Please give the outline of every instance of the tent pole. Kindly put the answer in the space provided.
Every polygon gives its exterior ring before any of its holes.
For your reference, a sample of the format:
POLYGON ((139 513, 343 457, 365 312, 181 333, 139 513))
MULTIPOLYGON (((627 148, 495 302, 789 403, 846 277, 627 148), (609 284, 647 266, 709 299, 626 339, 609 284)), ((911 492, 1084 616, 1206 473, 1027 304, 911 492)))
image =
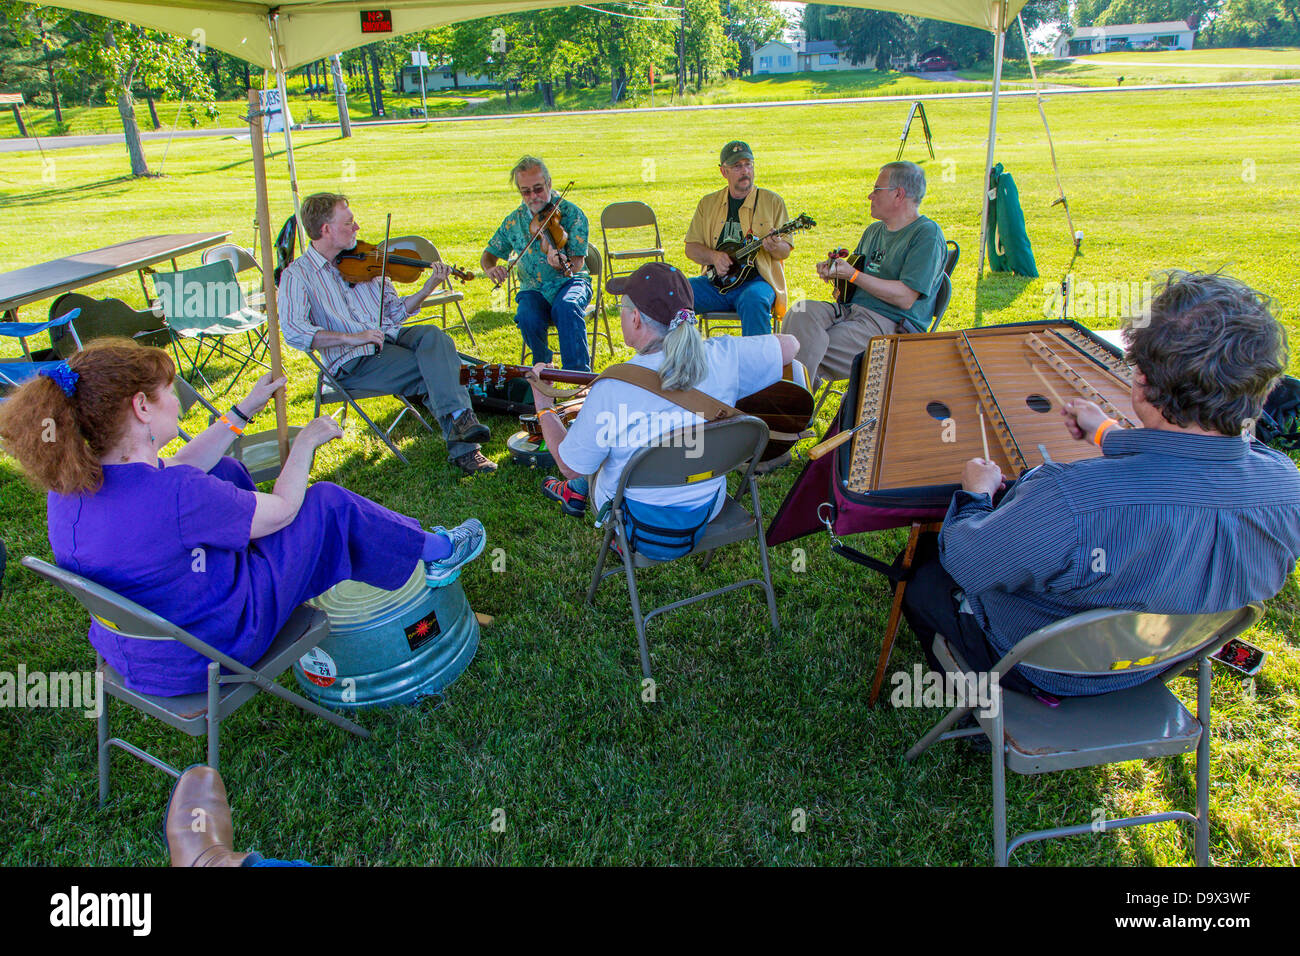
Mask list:
MULTIPOLYGON (((304 248, 304 237, 301 222, 300 202, 290 123, 282 122, 293 205, 298 249, 304 248)), ((267 16, 272 34, 276 79, 283 111, 281 117, 289 117, 283 54, 283 50, 278 31, 278 14, 273 13, 267 16)))
MULTIPOLYGON (((274 246, 271 231, 264 151, 262 120, 258 90, 249 89, 249 119, 257 198, 257 219, 261 244, 262 271, 267 320, 267 336, 271 361, 271 373, 273 380, 282 377, 283 371, 275 278, 274 246)), ((289 451, 286 398, 286 390, 282 386, 274 394, 277 435, 281 467, 287 460, 289 451)))
POLYGON ((1004 22, 1005 6, 1004 2, 995 2, 994 7, 997 29, 994 48, 994 73, 985 168, 980 186, 981 218, 977 282, 982 278, 985 260, 988 225, 988 198, 989 178, 994 161, 1000 83, 1002 70, 1005 36, 1006 31, 1004 22))

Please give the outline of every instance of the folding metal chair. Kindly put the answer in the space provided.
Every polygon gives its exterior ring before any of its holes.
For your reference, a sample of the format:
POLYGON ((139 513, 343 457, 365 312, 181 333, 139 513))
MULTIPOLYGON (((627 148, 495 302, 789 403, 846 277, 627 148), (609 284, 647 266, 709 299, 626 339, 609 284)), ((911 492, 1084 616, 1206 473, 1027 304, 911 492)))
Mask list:
MULTIPOLYGON (((440 287, 424 300, 423 307, 441 307, 441 327, 447 331, 447 305, 454 305, 461 319, 460 327, 467 333, 471 346, 478 346, 461 304, 465 298, 464 292, 452 286, 449 278, 442 283, 440 287)), ((390 244, 400 242, 412 244, 419 252, 419 258, 429 262, 440 262, 442 259, 435 246, 426 239, 419 236, 404 236, 391 239, 390 244)), ((425 318, 415 318, 408 320, 407 325, 430 320, 432 315, 425 318)))
MULTIPOLYGON (((277 684, 277 679, 330 632, 325 612, 305 606, 299 607, 259 661, 251 667, 242 664, 143 607, 88 579, 31 556, 22 559, 23 566, 70 593, 90 614, 125 637, 145 641, 176 641, 209 659, 207 692, 174 697, 143 694, 129 689, 120 674, 97 653, 97 670, 109 695, 191 736, 207 736, 206 764, 218 770, 220 724, 261 690, 365 739, 370 735, 364 728, 277 684)), ((98 721, 98 757, 100 806, 108 800, 111 748, 117 747, 178 779, 180 771, 158 757, 122 739, 109 736, 109 701, 101 700, 98 721)))
POLYGON ((637 451, 622 473, 605 522, 604 534, 586 601, 591 605, 601 580, 622 570, 626 576, 644 677, 651 677, 650 657, 645 632, 646 624, 656 615, 750 585, 759 586, 765 591, 773 632, 779 633, 780 627, 763 528, 755 467, 768 441, 768 426, 761 420, 747 415, 684 429, 662 436, 657 443, 637 451), (763 579, 749 578, 642 613, 635 577, 636 569, 664 563, 644 556, 631 547, 624 527, 624 501, 626 488, 685 487, 711 477, 724 476, 743 467, 745 471, 734 496, 727 497, 720 513, 709 523, 699 542, 676 561, 694 554, 707 554, 702 568, 707 567, 714 549, 752 538, 757 542, 763 579), (616 539, 623 566, 603 572, 610 548, 616 539), (748 489, 750 508, 742 502, 748 489), (688 436, 695 439, 689 444, 683 439, 688 436), (700 453, 690 458, 687 450, 700 453))
POLYGON ((340 421, 345 424, 348 408, 353 408, 367 425, 404 464, 410 464, 408 460, 391 440, 391 435, 407 412, 411 412, 424 428, 434 434, 433 428, 407 396, 381 391, 346 390, 328 370, 315 351, 311 350, 306 353, 317 367, 318 374, 314 397, 314 408, 313 417, 319 417, 322 405, 344 403, 340 421), (404 406, 387 429, 380 428, 365 412, 358 403, 362 400, 390 396, 398 399, 404 406))
POLYGON ((1011 854, 1023 843, 1174 820, 1190 821, 1196 826, 1195 853, 1198 867, 1209 864, 1210 655, 1263 617, 1264 605, 1256 603, 1237 610, 1201 615, 1166 615, 1106 609, 1085 612, 1053 623, 1025 637, 988 672, 1000 676, 1018 664, 1063 674, 1103 676, 1136 671, 1152 672, 1154 678, 1135 687, 1097 696, 1064 698, 1053 708, 1032 697, 994 685, 990 676, 970 675, 970 668, 943 635, 937 634, 932 648, 947 674, 960 676, 969 705, 983 681, 990 707, 956 706, 905 754, 911 763, 936 741, 983 734, 992 742, 994 855, 996 866, 1007 866, 1011 854), (1100 831, 1095 822, 1023 833, 1007 843, 1005 771, 1034 774, 1186 753, 1196 750, 1197 813, 1172 811, 1105 821, 1100 831), (1164 684, 1194 663, 1197 675, 1197 714, 1194 718, 1164 684), (954 730, 959 721, 972 712, 979 726, 954 730))
POLYGON ((656 215, 650 206, 640 201, 627 201, 609 204, 602 210, 600 220, 605 261, 608 272, 606 279, 632 274, 643 262, 635 262, 630 266, 621 270, 616 269, 617 265, 628 260, 646 260, 663 262, 665 253, 656 215), (610 247, 608 233, 623 230, 642 230, 653 229, 654 234, 653 245, 617 250, 610 247))
MULTIPOLYGON (((246 432, 236 438, 230 449, 230 455, 244 464, 255 483, 278 478, 283 465, 279 455, 278 432, 274 429, 254 433, 246 432)), ((218 408, 205 398, 186 380, 178 376, 173 382, 181 407, 182 416, 187 415, 195 403, 201 404, 209 414, 209 425, 223 414, 218 408)), ((302 428, 298 426, 289 426, 288 433, 290 448, 302 428)), ((178 429, 183 440, 187 442, 193 438, 182 429, 178 429)))
POLYGON ((153 275, 154 283, 168 326, 178 368, 185 378, 197 377, 207 389, 212 387, 202 372, 214 354, 227 351, 242 361, 226 387, 227 392, 247 367, 253 363, 269 368, 264 360, 268 346, 265 335, 266 315, 248 305, 230 260, 222 258, 197 268, 153 275), (234 346, 230 340, 243 335, 245 342, 243 350, 234 346), (191 338, 194 342, 194 354, 190 354, 183 343, 191 338), (189 363, 189 372, 185 371, 181 356, 189 363))

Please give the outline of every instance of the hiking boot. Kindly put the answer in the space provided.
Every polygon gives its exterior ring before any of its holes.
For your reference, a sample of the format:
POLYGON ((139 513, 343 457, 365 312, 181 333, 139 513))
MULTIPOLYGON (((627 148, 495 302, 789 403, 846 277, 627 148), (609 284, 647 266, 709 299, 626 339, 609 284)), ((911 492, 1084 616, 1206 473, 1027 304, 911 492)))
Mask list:
POLYGON ((468 443, 482 443, 489 440, 490 434, 488 427, 479 422, 472 410, 467 409, 452 421, 450 440, 468 443))
POLYGON ((567 515, 581 518, 585 512, 587 500, 587 496, 573 489, 571 481, 549 476, 543 483, 541 492, 549 498, 560 502, 562 512, 567 515))
POLYGON ((488 473, 495 472, 498 466, 481 454, 477 449, 454 459, 452 463, 468 475, 473 475, 481 472, 488 473))
POLYGON ((432 529, 432 533, 444 534, 451 539, 452 553, 445 559, 426 562, 426 583, 431 587, 440 587, 450 583, 458 577, 464 565, 475 559, 483 552, 486 542, 485 529, 479 520, 471 518, 449 531, 440 525, 432 529))

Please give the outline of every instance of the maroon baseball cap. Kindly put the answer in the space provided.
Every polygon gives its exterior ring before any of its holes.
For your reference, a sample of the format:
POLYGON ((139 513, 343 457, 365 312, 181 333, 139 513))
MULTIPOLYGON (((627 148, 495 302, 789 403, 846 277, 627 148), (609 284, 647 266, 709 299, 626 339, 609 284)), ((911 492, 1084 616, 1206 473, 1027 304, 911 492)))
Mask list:
POLYGON ((660 262, 651 262, 643 265, 630 275, 609 279, 606 284, 607 290, 614 294, 627 295, 641 313, 667 327, 680 311, 694 312, 693 292, 688 279, 682 271, 671 265, 660 262))

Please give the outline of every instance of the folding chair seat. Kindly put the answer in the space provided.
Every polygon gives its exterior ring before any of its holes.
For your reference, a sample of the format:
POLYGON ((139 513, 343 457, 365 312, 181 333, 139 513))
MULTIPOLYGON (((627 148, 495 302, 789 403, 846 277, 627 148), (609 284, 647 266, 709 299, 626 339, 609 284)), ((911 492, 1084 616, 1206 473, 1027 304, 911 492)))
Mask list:
POLYGON ((429 433, 435 433, 433 428, 407 396, 393 394, 386 391, 346 390, 327 369, 314 349, 306 353, 317 367, 318 373, 314 397, 314 408, 313 417, 319 417, 322 405, 343 404, 341 422, 345 424, 348 408, 354 409, 367 425, 385 444, 394 455, 405 464, 410 464, 408 460, 392 441, 391 435, 409 411, 429 433), (366 399, 396 397, 404 406, 386 430, 382 428, 362 409, 360 402, 366 399))
POLYGON ((773 632, 779 633, 780 627, 763 528, 755 467, 768 441, 768 427, 762 420, 745 415, 663 435, 657 444, 638 450, 624 469, 604 523, 604 533, 586 600, 590 606, 602 579, 622 571, 626 576, 644 677, 651 678, 651 667, 645 628, 650 619, 662 613, 751 585, 760 586, 765 592, 773 632), (643 614, 636 583, 635 570, 669 562, 653 559, 637 551, 629 541, 624 525, 625 493, 627 488, 685 487, 710 476, 724 476, 743 467, 744 472, 734 496, 726 498, 722 510, 710 522, 698 542, 674 561, 696 554, 706 554, 701 570, 709 565, 714 549, 749 539, 756 540, 763 578, 748 578, 665 605, 643 614), (604 571, 609 552, 616 541, 622 567, 604 571), (689 430, 696 440, 690 444, 683 440, 689 430), (743 503, 748 490, 749 508, 743 503))
MULTIPOLYGON (((328 618, 321 610, 300 606, 260 660, 253 667, 246 666, 136 603, 81 576, 31 556, 22 558, 23 566, 70 593, 91 614, 127 638, 145 641, 176 641, 209 659, 207 692, 174 697, 143 694, 128 688, 120 674, 97 654, 97 668, 107 694, 191 736, 206 736, 206 763, 219 770, 220 729, 222 722, 261 690, 363 738, 369 738, 368 730, 277 684, 277 679, 330 632, 328 618)), ((119 748, 176 778, 181 774, 178 769, 126 740, 110 736, 109 700, 99 701, 98 730, 98 756, 100 805, 108 799, 111 748, 119 748)))
MULTIPOLYGON (((248 470, 253 481, 257 483, 278 478, 283 465, 279 453, 278 432, 274 429, 257 432, 247 432, 236 437, 228 454, 243 463, 248 470)), ((216 421, 223 413, 182 378, 177 377, 173 384, 180 402, 182 418, 187 415, 195 403, 201 404, 209 414, 209 424, 216 421)), ((288 426, 288 436, 290 448, 301 430, 301 426, 288 426)), ((180 438, 187 442, 193 437, 180 428, 180 438)))
MULTIPOLYGON (((593 367, 596 363, 598 339, 603 338, 606 342, 612 358, 614 351, 614 346, 604 299, 604 279, 599 251, 588 243, 585 265, 592 278, 593 292, 584 314, 584 320, 590 324, 590 356, 593 367)), ((528 347, 526 342, 521 341, 520 363, 523 364, 528 356, 528 347)), ((548 342, 557 336, 553 325, 548 328, 548 342)), ((554 350, 558 352, 558 343, 554 350)), ((513 283, 513 272, 510 281, 513 283)))
POLYGON ((607 270, 606 280, 622 275, 629 275, 646 260, 663 262, 665 253, 656 214, 649 205, 640 201, 627 201, 609 204, 602 210, 600 220, 605 261, 607 270), (626 230, 645 230, 653 229, 653 242, 647 245, 644 239, 639 246, 621 249, 610 249, 609 233, 626 230), (623 268, 617 268, 624 262, 629 263, 623 268))
MULTIPOLYGON (((937 741, 984 734, 992 744, 994 855, 996 865, 1005 866, 1017 847, 1029 842, 1177 820, 1194 823, 1196 865, 1209 864, 1210 654, 1257 622, 1265 610, 1259 603, 1236 610, 1202 615, 1165 615, 1106 609, 1089 611, 1058 621, 1025 637, 986 674, 961 678, 969 689, 965 703, 954 707, 904 755, 910 763, 937 741), (1024 833, 1007 842, 1005 771, 1035 774, 1188 753, 1196 750, 1197 812, 1171 811, 1106 821, 1099 831, 1097 821, 1024 833), (1152 671, 1154 678, 1135 687, 1095 696, 1064 698, 1054 707, 991 682, 1018 664, 1063 674, 1112 676, 1118 671, 1152 671), (1164 684, 1193 665, 1197 676, 1197 713, 1194 717, 1164 684), (982 680, 986 693, 987 710, 970 705, 982 680), (953 730, 967 714, 973 714, 978 726, 953 730)), ((936 635, 932 649, 947 675, 969 675, 970 668, 944 635, 936 635)))
POLYGON ((264 359, 268 348, 265 333, 266 315, 248 305, 230 260, 222 258, 193 269, 154 273, 153 279, 169 330, 178 368, 185 378, 197 378, 207 389, 212 387, 203 373, 214 354, 227 351, 242 361, 224 390, 229 390, 248 366, 253 363, 269 369, 264 359), (232 340, 240 336, 244 338, 243 348, 234 345, 232 340), (194 352, 191 356, 184 343, 193 339, 194 352), (190 367, 186 372, 182 355, 190 367))

